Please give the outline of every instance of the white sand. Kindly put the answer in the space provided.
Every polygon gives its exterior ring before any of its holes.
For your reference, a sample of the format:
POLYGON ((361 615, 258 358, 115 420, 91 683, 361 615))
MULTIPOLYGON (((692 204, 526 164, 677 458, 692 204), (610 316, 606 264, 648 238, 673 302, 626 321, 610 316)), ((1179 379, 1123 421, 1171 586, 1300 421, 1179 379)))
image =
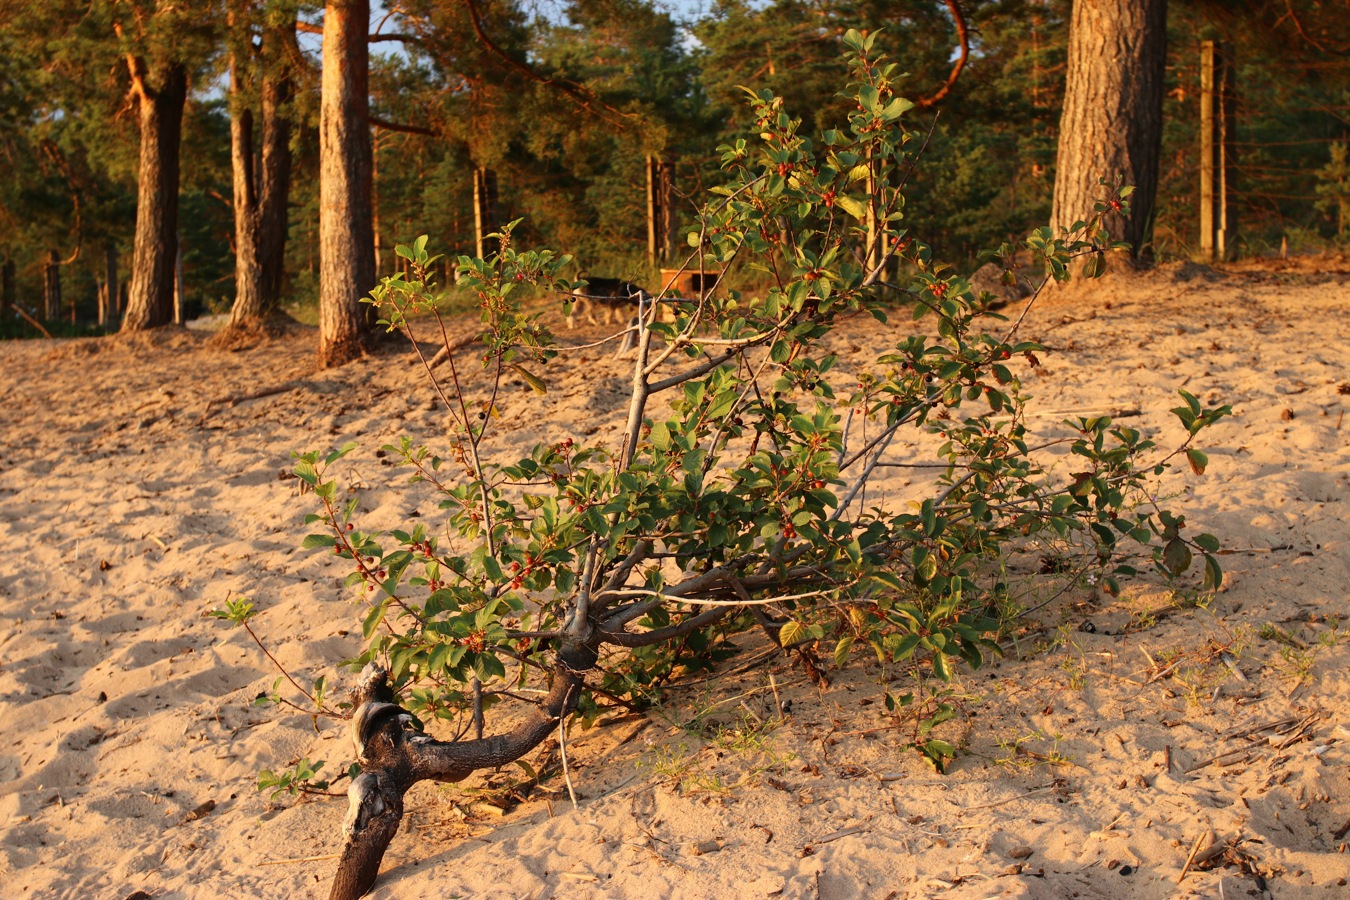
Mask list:
MULTIPOLYGON (((861 654, 822 691, 752 638, 725 680, 673 685, 665 709, 574 734, 568 746, 581 807, 573 812, 558 777, 503 816, 480 804, 483 777, 455 787, 417 786, 374 897, 923 897, 1142 898, 1259 896, 1258 873, 1274 897, 1350 897, 1350 634, 1331 639, 1330 618, 1350 619, 1350 394, 1350 293, 1345 275, 1173 266, 1056 295, 1033 312, 1026 331, 1056 348, 1027 381, 1039 409, 1065 413, 1140 407, 1128 424, 1174 443, 1176 387, 1234 406, 1236 415, 1203 436, 1210 473, 1174 479, 1191 527, 1221 536, 1229 581, 1208 608, 1177 608, 1164 588, 1143 578, 1118 601, 1074 590, 1035 613, 1007 659, 958 679, 967 715, 944 730, 967 745, 947 776, 935 775, 884 715, 879 672, 861 654), (793 710, 780 727, 746 728, 774 718, 770 675, 793 710), (1269 622, 1308 649, 1258 636, 1269 622), (1195 842, 1199 864, 1177 881, 1195 842)), ((418 505, 373 453, 396 434, 436 434, 436 411, 401 350, 316 375, 310 332, 232 354, 183 331, 141 338, 0 344, 0 744, 0 879, 5 897, 291 897, 325 895, 334 868, 337 849, 345 799, 271 802, 254 788, 257 772, 307 756, 340 773, 353 753, 342 726, 251 702, 277 674, 243 632, 202 616, 232 595, 249 594, 263 611, 254 624, 278 659, 305 684, 359 648, 359 615, 326 558, 299 550, 308 504, 289 477, 289 451, 360 441, 341 478, 363 489, 363 527, 392 527, 418 505), (294 389, 230 404, 250 391, 288 386, 294 389)), ((598 352, 567 362, 544 400, 513 392, 502 409, 523 442, 586 433, 624 402, 625 366, 598 352)), ((884 330, 859 325, 843 337, 868 354, 885 342, 884 330)), ((499 785, 521 779, 515 768, 492 778, 499 785)))

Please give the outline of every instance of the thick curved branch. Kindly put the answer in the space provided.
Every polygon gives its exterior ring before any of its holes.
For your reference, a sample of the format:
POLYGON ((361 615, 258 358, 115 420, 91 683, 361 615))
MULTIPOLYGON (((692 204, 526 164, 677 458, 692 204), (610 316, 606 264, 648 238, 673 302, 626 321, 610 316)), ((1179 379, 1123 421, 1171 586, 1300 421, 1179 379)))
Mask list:
POLYGON ((602 633, 602 637, 605 643, 628 648, 646 647, 684 637, 723 618, 732 608, 723 606, 711 608, 692 616, 678 624, 641 633, 616 632, 602 633))
POLYGON ((440 132, 424 126, 392 122, 372 115, 368 118, 371 125, 381 129, 396 132, 432 136, 439 136, 440 132))
POLYGON ((571 81, 544 77, 529 66, 513 57, 493 41, 483 27, 480 13, 475 0, 463 0, 464 7, 468 13, 471 25, 480 43, 492 54, 529 80, 555 89, 569 96, 584 109, 595 111, 593 106, 599 106, 603 113, 597 112, 599 116, 623 131, 629 126, 625 119, 632 118, 605 103, 595 94, 583 86, 571 81))
POLYGON ((583 644, 564 642, 555 655, 554 680, 548 696, 527 720, 508 732, 483 739, 466 741, 439 741, 411 728, 413 718, 395 703, 385 669, 369 666, 352 698, 356 709, 351 730, 362 770, 348 790, 350 808, 343 827, 345 841, 329 900, 357 900, 373 887, 384 854, 397 831, 403 814, 403 796, 412 785, 423 780, 457 782, 478 769, 500 766, 523 756, 549 736, 562 718, 574 711, 587 674, 597 661, 596 641, 583 644))
POLYGON ((930 108, 945 99, 953 88, 968 60, 970 47, 968 27, 957 0, 946 0, 946 4, 952 16, 956 28, 959 44, 959 54, 945 83, 933 94, 915 101, 916 108, 930 108))

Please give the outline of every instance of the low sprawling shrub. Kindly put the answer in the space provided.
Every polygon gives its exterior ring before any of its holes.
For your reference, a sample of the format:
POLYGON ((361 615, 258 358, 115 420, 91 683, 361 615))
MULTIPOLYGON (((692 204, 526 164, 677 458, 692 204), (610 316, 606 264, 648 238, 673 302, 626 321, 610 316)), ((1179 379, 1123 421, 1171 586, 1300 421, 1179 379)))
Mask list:
MULTIPOLYGON (((1160 507, 1156 479, 1179 457, 1200 473, 1207 461, 1190 439, 1227 409, 1206 409, 1188 393, 1176 411, 1186 436, 1170 454, 1106 416, 1073 420, 1074 438, 1030 447, 1020 375, 1044 348, 1018 336, 1022 317, 1046 284, 1099 273, 1113 246, 1099 213, 1124 207, 1130 188, 1105 184, 1097 215, 1062 234, 1039 228, 1024 244, 989 253, 1013 275, 1018 259, 1039 282, 1035 293, 1005 318, 903 227, 904 188, 924 139, 903 124, 910 104, 894 92, 894 66, 872 57, 870 38, 850 32, 853 112, 846 128, 808 139, 773 95, 748 93, 761 134, 722 149, 729 181, 704 209, 686 266, 720 271, 753 270, 767 289, 750 296, 728 288, 643 302, 632 327, 632 381, 620 438, 612 442, 573 438, 524 450, 497 434, 497 396, 509 378, 546 392, 559 346, 544 323, 512 298, 522 284, 540 285, 571 301, 567 256, 512 247, 508 226, 491 258, 458 260, 459 283, 479 298, 482 326, 471 351, 452 340, 434 305, 426 238, 400 249, 413 274, 386 279, 371 298, 389 329, 444 342, 448 365, 424 370, 450 424, 447 445, 429 448, 407 440, 383 448, 438 502, 444 517, 368 529, 329 471, 352 448, 298 455, 295 471, 319 504, 306 545, 347 561, 349 586, 363 597, 365 649, 350 665, 366 669, 352 712, 361 771, 353 780, 347 844, 333 896, 355 897, 370 884, 401 816, 403 792, 418 779, 451 780, 520 758, 575 712, 614 702, 641 704, 670 672, 710 664, 728 633, 759 628, 814 673, 863 649, 886 663, 907 665, 929 687, 887 700, 913 706, 913 745, 939 767, 957 751, 931 729, 952 713, 938 686, 961 664, 976 667, 998 646, 991 638, 1010 614, 1006 570, 1013 556, 1075 546, 1065 565, 1111 592, 1141 555, 1167 578, 1180 577, 1199 558, 1208 587, 1221 579, 1214 537, 1186 534, 1183 518, 1160 507), (890 348, 866 365, 843 366, 830 348, 831 331, 854 316, 869 316, 894 333, 890 348), (932 480, 918 501, 896 508, 873 505, 864 489, 900 464, 932 480), (543 700, 505 732, 484 739, 484 721, 499 703, 519 704, 537 680, 543 700), (931 455, 896 459, 897 436, 922 432, 931 455), (885 325, 910 314, 918 325, 885 325), (439 719, 442 741, 424 730, 439 719)), ((242 601, 223 614, 244 621, 252 609, 242 601)))

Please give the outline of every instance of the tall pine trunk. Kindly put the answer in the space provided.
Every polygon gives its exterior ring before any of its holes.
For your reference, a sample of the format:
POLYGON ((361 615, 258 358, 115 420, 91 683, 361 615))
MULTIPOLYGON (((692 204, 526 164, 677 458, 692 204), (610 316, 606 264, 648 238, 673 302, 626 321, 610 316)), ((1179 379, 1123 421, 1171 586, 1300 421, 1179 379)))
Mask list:
POLYGON ((230 60, 231 142, 236 249, 236 298, 232 308, 229 329, 258 327, 275 312, 280 299, 286 238, 291 159, 289 144, 290 130, 283 108, 293 92, 286 56, 287 45, 294 46, 295 17, 293 13, 265 29, 262 40, 261 81, 261 154, 255 154, 255 130, 250 100, 245 89, 248 61, 233 53, 230 60))
POLYGON ((372 152, 369 126, 368 57, 369 0, 327 0, 324 25, 320 131, 320 366, 344 365, 364 352, 367 334, 365 308, 360 301, 374 285, 372 210, 372 152))
POLYGON ((259 227, 258 200, 254 177, 253 116, 248 106, 248 99, 241 83, 243 62, 233 53, 230 62, 231 136, 231 152, 234 220, 235 224, 235 274, 236 294, 229 323, 230 328, 247 327, 262 320, 265 310, 261 289, 261 269, 258 257, 259 227))
POLYGON ((118 312, 119 287, 118 280, 118 254, 115 246, 110 242, 104 247, 104 270, 103 277, 99 279, 100 285, 98 297, 98 325, 104 329, 116 319, 118 312))
POLYGON ((1105 223, 1113 238, 1130 242, 1136 257, 1149 241, 1158 181, 1166 52, 1166 0, 1075 0, 1070 27, 1066 92, 1060 126, 1052 218, 1055 228, 1066 228, 1093 215, 1094 202, 1103 198, 1102 177, 1135 186, 1129 218, 1109 213, 1105 223))
POLYGON ((54 249, 50 249, 43 269, 44 283, 44 296, 43 317, 46 322, 55 322, 60 318, 61 310, 60 258, 58 252, 54 249))
POLYGON ((137 88, 140 138, 137 209, 130 291, 121 331, 132 332, 161 326, 173 322, 178 230, 178 198, 182 121, 187 92, 187 70, 182 64, 166 64, 159 75, 157 86, 151 86, 144 72, 132 72, 137 88))
POLYGON ((289 194, 292 164, 290 146, 291 130, 286 107, 294 95, 294 83, 290 73, 290 57, 299 53, 296 43, 296 16, 293 10, 276 28, 269 28, 263 39, 261 187, 259 218, 259 263, 261 270, 263 304, 274 310, 280 302, 283 282, 285 249, 289 231, 289 194))
POLYGON ((17 306, 16 274, 16 263, 11 259, 6 259, 0 269, 0 319, 8 320, 11 310, 17 306))

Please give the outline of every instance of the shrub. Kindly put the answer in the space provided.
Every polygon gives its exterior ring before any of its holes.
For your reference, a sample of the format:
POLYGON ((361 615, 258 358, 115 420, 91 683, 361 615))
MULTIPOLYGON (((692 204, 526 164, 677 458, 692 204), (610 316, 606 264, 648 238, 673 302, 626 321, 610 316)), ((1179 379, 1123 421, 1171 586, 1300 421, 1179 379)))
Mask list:
MULTIPOLYGON (((384 448, 441 504, 450 540, 434 534, 425 522, 375 533, 355 527, 356 499, 344 499, 328 468, 350 449, 298 455, 295 471, 320 504, 306 543, 350 562, 349 584, 369 600, 352 726, 362 772, 351 783, 347 839, 332 896, 356 897, 369 887, 401 817, 403 793, 419 779, 450 781, 520 758, 596 697, 639 703, 674 667, 706 664, 715 652, 714 634, 758 627, 817 672, 822 651, 840 666, 857 647, 939 684, 961 663, 977 668, 991 651, 1003 599, 1002 564, 1046 538, 1078 541, 1077 571, 1115 592, 1119 575, 1132 573, 1125 544, 1145 545, 1163 576, 1178 577, 1199 557, 1209 587, 1221 578, 1211 535, 1186 536, 1183 518, 1159 507, 1154 479, 1183 454, 1198 473, 1207 465, 1191 438, 1228 410, 1204 408, 1188 393, 1175 411, 1187 433, 1180 447, 1164 455, 1143 434, 1102 417, 1075 419, 1068 449, 1076 471, 1059 484, 1029 442, 1018 370, 1044 349, 1017 336, 1023 315, 1004 319, 902 227, 904 188, 923 139, 902 123, 910 104, 894 92, 895 67, 872 57, 870 39, 850 31, 850 125, 809 140, 773 95, 749 92, 760 138, 721 148, 729 182, 703 212, 687 266, 756 268, 770 287, 758 297, 729 290, 642 304, 623 436, 616 446, 567 439, 503 462, 511 442, 495 443, 495 398, 503 379, 516 375, 543 393, 558 348, 545 325, 514 299, 523 284, 540 285, 565 297, 582 285, 561 279, 568 257, 512 247, 509 226, 489 259, 458 259, 459 280, 479 301, 486 395, 471 397, 460 369, 471 355, 451 352, 443 379, 424 357, 425 371, 452 424, 448 448, 438 451, 406 440, 384 448), (863 489, 895 461, 887 452, 903 429, 927 431, 936 449, 928 497, 909 509, 866 507, 863 489), (844 377, 826 338, 846 318, 904 312, 929 325, 844 377), (486 713, 535 679, 548 686, 544 699, 507 731, 483 738, 486 713), (454 737, 434 740, 423 727, 442 719, 454 737), (652 412, 667 394, 669 413, 652 412), (904 284, 885 278, 899 267, 904 284)), ((1080 266, 1093 277, 1113 245, 1099 213, 1124 207, 1130 188, 1105 185, 1097 216, 1060 235, 1040 228, 1025 243, 1042 288, 1080 266)), ((414 274, 386 279, 371 297, 388 329, 415 333, 431 322, 448 349, 453 343, 431 300, 430 257, 425 238, 399 250, 414 274)), ((939 767, 956 752, 931 729, 953 713, 938 690, 922 694, 913 745, 939 767)), ((987 255, 1012 271, 1017 248, 1006 245, 987 255)))

